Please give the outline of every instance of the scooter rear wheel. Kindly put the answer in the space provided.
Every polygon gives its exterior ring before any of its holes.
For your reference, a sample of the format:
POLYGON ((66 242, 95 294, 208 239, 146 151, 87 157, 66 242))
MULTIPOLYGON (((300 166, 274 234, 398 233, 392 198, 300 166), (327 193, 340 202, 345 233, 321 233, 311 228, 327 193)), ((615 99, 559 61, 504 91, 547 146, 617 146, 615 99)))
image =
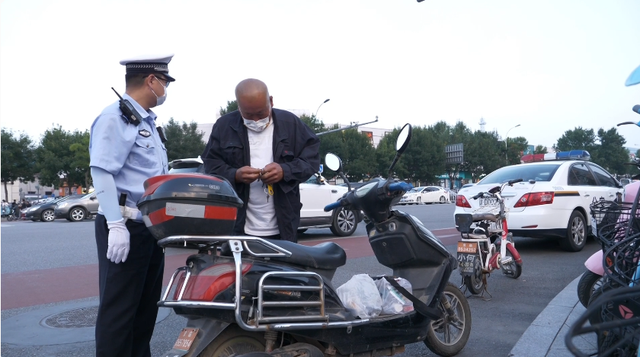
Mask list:
POLYGON ((241 355, 252 352, 264 352, 266 342, 263 337, 263 333, 245 331, 236 325, 231 325, 218 336, 200 353, 198 357, 226 357, 230 356, 241 355))
POLYGON ((448 282, 441 297, 437 307, 443 312, 443 318, 431 322, 424 343, 431 351, 441 356, 453 356, 459 353, 465 346, 469 338, 471 327, 471 313, 469 304, 463 293, 454 285, 448 282), (445 298, 451 306, 452 315, 448 313, 443 303, 445 298))
POLYGON ((485 288, 485 285, 483 276, 482 265, 479 259, 475 259, 474 265, 473 274, 465 276, 463 280, 466 287, 471 293, 476 295, 482 293, 485 288))

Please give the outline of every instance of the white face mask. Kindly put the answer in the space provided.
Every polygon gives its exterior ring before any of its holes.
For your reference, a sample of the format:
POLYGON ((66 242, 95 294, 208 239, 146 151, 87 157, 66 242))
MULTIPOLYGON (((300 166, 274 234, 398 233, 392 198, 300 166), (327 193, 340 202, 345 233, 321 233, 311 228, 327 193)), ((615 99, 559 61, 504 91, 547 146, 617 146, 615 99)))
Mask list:
POLYGON ((256 120, 258 121, 250 120, 243 118, 244 124, 247 128, 255 132, 261 132, 267 128, 270 123, 270 117, 265 117, 267 118, 256 120))
POLYGON ((156 78, 160 83, 164 90, 164 94, 162 96, 158 96, 153 89, 152 87, 151 89, 152 93, 156 96, 157 100, 157 102, 156 106, 160 106, 161 105, 165 102, 167 95, 167 86, 162 85, 162 82, 156 78))

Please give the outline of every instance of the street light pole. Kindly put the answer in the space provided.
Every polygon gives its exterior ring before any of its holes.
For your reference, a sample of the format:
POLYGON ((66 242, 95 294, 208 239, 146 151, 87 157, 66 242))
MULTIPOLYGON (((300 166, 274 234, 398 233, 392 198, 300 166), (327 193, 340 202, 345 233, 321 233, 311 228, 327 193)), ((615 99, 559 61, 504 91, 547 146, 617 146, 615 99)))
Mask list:
POLYGON ((327 100, 323 100, 325 101, 321 103, 317 109, 314 115, 315 118, 317 118, 317 113, 322 105, 330 100, 331 99, 325 99, 327 100))
POLYGON ((521 125, 519 124, 516 125, 508 130, 506 134, 505 141, 505 157, 506 165, 508 165, 508 146, 507 144, 509 132, 513 129, 518 127, 521 125))

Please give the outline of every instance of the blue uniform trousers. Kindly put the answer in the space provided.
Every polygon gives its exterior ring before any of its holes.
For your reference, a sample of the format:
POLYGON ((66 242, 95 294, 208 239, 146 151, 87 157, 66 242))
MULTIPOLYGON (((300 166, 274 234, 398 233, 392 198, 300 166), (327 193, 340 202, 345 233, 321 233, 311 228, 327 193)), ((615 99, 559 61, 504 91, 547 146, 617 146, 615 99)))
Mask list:
POLYGON ((130 251, 125 263, 114 264, 106 258, 108 239, 108 229, 105 217, 99 213, 95 220, 95 233, 99 262, 99 287, 100 301, 95 332, 97 357, 151 357, 149 344, 154 330, 158 310, 157 303, 161 295, 164 264, 164 252, 145 225, 130 220, 125 223, 130 234, 130 251))

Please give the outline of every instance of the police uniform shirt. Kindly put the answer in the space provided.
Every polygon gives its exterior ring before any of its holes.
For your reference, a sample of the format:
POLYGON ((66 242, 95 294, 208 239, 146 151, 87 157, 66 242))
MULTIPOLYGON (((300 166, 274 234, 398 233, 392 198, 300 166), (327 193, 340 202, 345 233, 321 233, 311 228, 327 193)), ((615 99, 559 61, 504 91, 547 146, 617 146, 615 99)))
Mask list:
POLYGON ((144 191, 143 184, 147 178, 168 173, 168 160, 166 150, 157 132, 155 125, 156 114, 151 111, 145 111, 138 103, 125 93, 123 98, 128 100, 143 117, 148 114, 138 126, 126 122, 119 107, 119 102, 116 102, 104 109, 92 124, 89 147, 90 157, 90 166, 103 169, 113 175, 118 195, 123 193, 127 195, 126 206, 137 208, 137 203, 141 198, 144 191))

